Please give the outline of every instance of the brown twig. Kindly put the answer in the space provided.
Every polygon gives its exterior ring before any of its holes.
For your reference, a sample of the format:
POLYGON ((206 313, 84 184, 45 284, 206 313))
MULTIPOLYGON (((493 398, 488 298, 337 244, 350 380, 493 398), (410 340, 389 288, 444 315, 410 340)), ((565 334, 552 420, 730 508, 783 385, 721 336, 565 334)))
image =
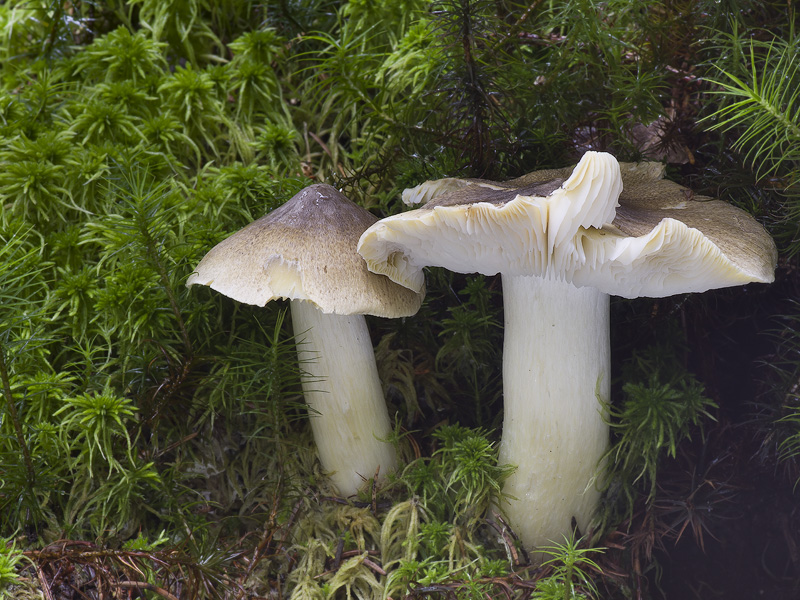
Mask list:
POLYGON ((159 586, 145 582, 131 581, 126 582, 116 582, 109 584, 115 587, 126 588, 130 588, 151 591, 169 600, 178 600, 178 598, 159 586))
POLYGON ((500 514, 496 511, 492 511, 492 519, 487 522, 497 531, 502 538, 511 559, 514 569, 531 565, 529 556, 523 545, 519 545, 522 552, 522 557, 518 554, 517 547, 518 538, 513 530, 500 514))
POLYGON ((42 590, 46 600, 55 600, 50 589, 50 586, 40 566, 36 564, 36 570, 42 590))

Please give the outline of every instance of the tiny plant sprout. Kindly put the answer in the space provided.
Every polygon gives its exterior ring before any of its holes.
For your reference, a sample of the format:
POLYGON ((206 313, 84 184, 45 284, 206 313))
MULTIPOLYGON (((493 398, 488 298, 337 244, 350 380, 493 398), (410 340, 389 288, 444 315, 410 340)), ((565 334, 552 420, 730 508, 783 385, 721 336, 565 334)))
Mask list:
POLYGON ((403 194, 407 202, 426 201, 425 206, 379 221, 362 234, 358 249, 371 269, 413 289, 422 290, 424 266, 440 266, 459 272, 502 273, 505 323, 503 358, 504 416, 499 461, 518 467, 505 483, 502 507, 526 547, 532 549, 561 541, 572 532, 573 518, 582 532, 588 529, 600 495, 596 479, 609 436, 602 403, 609 398, 610 348, 609 295, 659 297, 755 282, 772 282, 777 255, 773 240, 749 214, 724 202, 694 195, 688 189, 663 178, 663 167, 656 163, 620 164, 607 153, 587 152, 573 168, 535 172, 508 182, 450 178, 423 184, 403 194))
POLYGON ((424 294, 422 290, 412 291, 368 271, 356 248, 360 234, 377 219, 329 185, 317 184, 305 188, 282 206, 252 223, 214 247, 201 261, 186 285, 204 284, 240 302, 261 306, 280 298, 289 299, 299 358, 304 371, 302 385, 306 402, 310 408, 312 429, 322 465, 342 495, 355 494, 366 479, 378 473, 385 475, 396 467, 395 448, 388 442, 392 429, 376 367, 372 344, 363 314, 385 317, 410 316, 417 312, 424 294))

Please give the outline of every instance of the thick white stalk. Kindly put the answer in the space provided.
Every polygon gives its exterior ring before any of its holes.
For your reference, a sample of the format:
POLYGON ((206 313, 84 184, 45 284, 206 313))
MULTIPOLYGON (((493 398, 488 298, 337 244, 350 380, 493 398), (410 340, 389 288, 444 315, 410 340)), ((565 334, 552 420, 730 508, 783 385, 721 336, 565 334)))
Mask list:
POLYGON ((310 409, 311 426, 323 469, 328 472, 339 493, 345 496, 355 494, 365 481, 374 476, 379 466, 382 477, 397 467, 394 447, 385 441, 390 436, 392 429, 375 362, 374 352, 364 317, 360 315, 348 316, 322 313, 309 302, 291 300, 290 304, 300 366, 303 372, 302 385, 305 399, 310 409))
POLYGON ((608 400, 610 368, 609 296, 590 287, 578 288, 568 283, 539 277, 502 275, 505 316, 503 375, 504 397, 504 422, 499 454, 500 463, 517 465, 517 469, 504 485, 504 491, 517 499, 502 504, 512 527, 527 548, 531 549, 554 542, 563 543, 565 535, 570 536, 573 516, 582 532, 586 531, 599 499, 596 481, 599 461, 607 447, 609 432, 603 418, 600 398, 608 400))

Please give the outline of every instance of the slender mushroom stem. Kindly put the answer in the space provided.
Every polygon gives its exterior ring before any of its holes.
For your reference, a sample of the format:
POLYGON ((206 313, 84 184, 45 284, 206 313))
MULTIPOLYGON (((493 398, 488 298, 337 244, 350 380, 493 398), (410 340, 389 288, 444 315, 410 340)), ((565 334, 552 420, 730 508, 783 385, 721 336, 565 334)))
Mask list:
POLYGON ((504 492, 513 497, 502 507, 527 549, 562 541, 571 530, 573 516, 582 532, 586 531, 601 494, 595 484, 599 461, 607 447, 609 434, 599 398, 607 400, 609 396, 610 350, 609 296, 591 287, 579 288, 563 281, 535 276, 503 276, 505 326, 503 376, 505 413, 499 455, 499 464, 514 464, 518 468, 505 483, 504 492))
POLYGON ((372 345, 364 317, 360 315, 323 314, 311 302, 292 300, 290 304, 300 366, 304 373, 301 381, 306 402, 310 408, 312 429, 323 469, 329 473, 340 494, 348 496, 356 493, 366 480, 375 475, 377 468, 383 476, 396 468, 395 448, 387 441, 392 431, 378 374, 372 345))

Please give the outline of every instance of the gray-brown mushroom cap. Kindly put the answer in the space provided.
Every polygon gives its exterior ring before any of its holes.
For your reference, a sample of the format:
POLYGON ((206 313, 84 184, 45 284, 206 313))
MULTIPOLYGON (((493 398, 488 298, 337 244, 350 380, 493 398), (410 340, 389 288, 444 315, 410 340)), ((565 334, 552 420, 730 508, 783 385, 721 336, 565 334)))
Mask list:
MULTIPOLYGON (((624 186, 612 225, 623 235, 640 239, 657 237, 659 230, 696 230, 718 250, 720 258, 730 262, 731 267, 725 277, 730 277, 729 282, 720 281, 727 286, 751 282, 772 283, 777 262, 777 250, 773 240, 762 226, 747 212, 723 201, 694 193, 690 189, 664 178, 665 168, 661 162, 643 162, 639 163, 619 163, 624 186), (662 222, 666 219, 677 223, 662 222)), ((548 181, 569 176, 570 168, 538 171, 503 183, 511 189, 522 186, 545 185, 548 181)), ((684 291, 702 291, 714 287, 709 280, 709 288, 698 282, 695 289, 684 291)), ((653 295, 657 295, 657 290, 649 290, 653 295)))
POLYGON ((329 184, 315 184, 304 189, 280 207, 222 241, 203 258, 187 281, 187 286, 202 284, 240 302, 261 306, 272 300, 280 298, 311 301, 322 312, 344 315, 365 314, 383 317, 411 316, 418 311, 424 292, 419 294, 395 283, 384 276, 371 273, 356 249, 360 235, 378 219, 352 202, 329 184))
POLYGON ((576 240, 584 231, 595 231, 612 220, 622 186, 619 166, 615 158, 607 153, 587 152, 565 178, 544 183, 533 182, 517 188, 476 180, 448 180, 422 208, 391 216, 374 224, 362 234, 358 247, 370 270, 381 273, 411 289, 421 289, 424 284, 423 267, 438 266, 457 272, 476 272, 484 274, 535 275, 572 281, 572 274, 586 263, 584 249, 576 240))
MULTIPOLYGON (((531 260, 537 249, 523 246, 522 263, 511 261, 504 272, 515 275, 525 274, 558 277, 580 286, 593 286, 606 293, 631 298, 641 296, 661 297, 684 292, 698 292, 753 282, 768 283, 774 280, 777 252, 773 241, 764 228, 748 213, 725 202, 694 194, 691 190, 664 178, 664 167, 658 162, 619 164, 623 187, 613 218, 603 225, 580 229, 568 245, 562 247, 560 256, 547 255, 531 260), (547 271, 538 264, 558 267, 547 271)), ((404 192, 403 198, 406 203, 427 202, 420 210, 403 213, 402 219, 409 221, 418 216, 428 218, 445 207, 465 209, 464 215, 477 213, 472 207, 503 204, 516 194, 532 196, 549 194, 573 173, 573 167, 534 172, 510 181, 498 182, 476 179, 447 179, 428 182, 404 192)), ((389 268, 402 267, 407 274, 424 265, 427 259, 416 249, 417 256, 405 256, 404 237, 393 233, 388 247, 391 251, 389 268)), ((514 237, 505 232, 497 241, 510 255, 514 237)), ((431 252, 441 263, 448 254, 448 249, 438 248, 431 252)), ((385 227, 404 227, 404 234, 411 229, 398 218, 397 222, 385 222, 385 227)), ((483 271, 480 265, 475 270, 489 274, 500 270, 493 264, 483 271)), ((471 225, 471 232, 485 230, 495 225, 471 225)), ((374 269, 383 268, 375 265, 374 250, 367 263, 374 269)), ((484 210, 492 221, 501 211, 484 210)), ((360 245, 361 255, 366 255, 365 232, 360 245)), ((471 237, 477 245, 492 243, 471 237)), ((390 234, 380 233, 388 240, 390 234)))

